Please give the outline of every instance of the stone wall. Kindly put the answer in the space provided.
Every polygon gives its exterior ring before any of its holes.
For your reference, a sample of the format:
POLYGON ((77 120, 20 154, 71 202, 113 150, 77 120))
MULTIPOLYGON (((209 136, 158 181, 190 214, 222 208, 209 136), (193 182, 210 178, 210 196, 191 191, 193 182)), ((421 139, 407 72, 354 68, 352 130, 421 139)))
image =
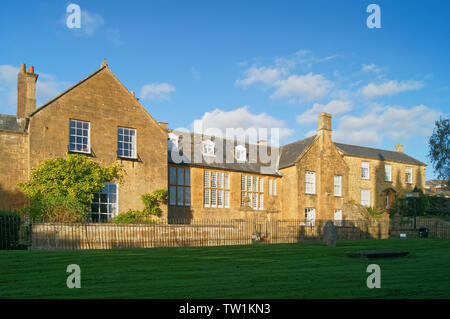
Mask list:
MULTIPOLYGON (((169 247, 193 246, 246 245, 254 243, 295 243, 310 240, 320 240, 325 222, 319 221, 313 226, 301 225, 300 221, 274 220, 250 220, 193 220, 191 224, 130 225, 108 224, 66 224, 46 223, 32 224, 31 229, 31 249, 35 250, 68 249, 101 249, 134 248, 169 247)), ((344 240, 374 238, 387 238, 388 227, 384 224, 375 222, 360 224, 356 223, 338 227, 337 235, 339 240, 344 240)))
POLYGON ((425 186, 425 167, 421 166, 390 161, 384 161, 367 158, 351 156, 345 156, 344 159, 350 169, 349 174, 350 183, 348 200, 357 203, 361 203, 361 190, 366 189, 370 190, 371 196, 371 206, 379 208, 385 208, 385 202, 386 190, 391 189, 396 190, 390 196, 391 204, 395 198, 395 194, 404 198, 406 192, 411 192, 415 186, 423 190, 425 186), (362 161, 369 162, 369 170, 370 178, 367 180, 361 178, 361 164, 362 161), (385 164, 392 165, 392 182, 386 182, 385 180, 385 164), (406 167, 412 167, 413 175, 412 184, 407 184, 405 176, 406 167))
POLYGON ((20 190, 17 184, 28 179, 28 134, 16 132, 0 131, 0 206, 0 210, 12 211, 19 208, 23 208, 27 202, 23 194, 20 190))

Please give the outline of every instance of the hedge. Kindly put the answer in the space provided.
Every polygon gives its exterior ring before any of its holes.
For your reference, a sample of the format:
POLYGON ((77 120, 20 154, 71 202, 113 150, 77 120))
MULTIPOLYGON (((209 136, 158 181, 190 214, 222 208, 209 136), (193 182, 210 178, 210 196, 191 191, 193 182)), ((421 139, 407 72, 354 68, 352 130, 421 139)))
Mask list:
POLYGON ((21 222, 20 216, 16 213, 3 211, 0 211, 0 250, 20 249, 19 240, 19 234, 20 230, 21 222))
POLYGON ((395 204, 390 210, 391 214, 399 214, 403 216, 414 216, 414 202, 416 202, 416 212, 417 216, 450 216, 450 198, 434 196, 425 195, 421 194, 419 198, 397 198, 395 204))

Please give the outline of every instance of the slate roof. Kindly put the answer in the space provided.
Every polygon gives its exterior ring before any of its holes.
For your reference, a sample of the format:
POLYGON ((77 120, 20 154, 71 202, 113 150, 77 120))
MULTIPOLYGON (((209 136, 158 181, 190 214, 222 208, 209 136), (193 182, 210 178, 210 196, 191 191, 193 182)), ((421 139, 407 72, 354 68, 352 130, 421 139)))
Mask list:
MULTIPOLYGON (((168 130, 178 136, 182 134, 186 134, 190 135, 190 156, 188 155, 189 149, 183 139, 179 141, 179 154, 168 149, 168 162, 174 164, 189 164, 193 166, 197 166, 235 171, 240 171, 268 175, 280 175, 277 169, 278 158, 278 154, 274 153, 276 157, 275 163, 272 165, 260 162, 258 157, 258 161, 248 161, 250 154, 257 154, 257 145, 230 140, 191 133, 181 132, 173 130, 168 130), (210 138, 215 144, 215 157, 205 156, 199 156, 202 152, 202 142, 210 138), (240 144, 244 145, 247 150, 247 162, 239 162, 235 159, 234 152, 234 147, 240 144), (227 143, 234 145, 227 152, 227 143), (195 154, 200 157, 195 159, 195 154), (229 158, 229 163, 226 162, 229 158)), ((267 146, 267 156, 272 155, 272 151, 278 151, 278 148, 267 146)))
POLYGON ((23 130, 17 117, 13 115, 1 115, 0 113, 0 130, 11 131, 19 132, 23 132, 23 130))
MULTIPOLYGON (((314 140, 316 136, 312 136, 277 148, 267 146, 267 152, 269 156, 272 151, 278 151, 277 157, 279 160, 272 166, 262 163, 237 162, 234 158, 234 146, 229 151, 229 158, 233 159, 232 163, 226 163, 226 142, 230 143, 235 146, 240 142, 217 138, 213 139, 217 148, 222 142, 223 152, 219 153, 216 148, 218 158, 224 158, 223 163, 219 163, 207 161, 203 155, 198 162, 194 161, 194 151, 198 154, 202 154, 202 141, 209 139, 212 137, 197 135, 197 140, 194 139, 195 134, 189 133, 191 137, 191 153, 190 158, 181 152, 182 155, 178 161, 172 159, 172 151, 168 152, 169 163, 177 164, 181 163, 204 167, 263 174, 274 175, 280 175, 278 169, 281 169, 293 166, 298 157, 303 153, 314 140), (218 155, 224 154, 222 157, 218 155)), ((339 143, 334 143, 341 151, 348 155, 357 156, 382 160, 387 160, 417 165, 427 165, 419 161, 404 153, 354 145, 339 143)), ((257 145, 245 143, 245 145, 249 154, 249 147, 254 147, 257 145)), ((173 130, 169 130, 177 135, 180 134, 173 130)), ((184 149, 180 146, 181 151, 184 149)))
POLYGON ((281 154, 279 164, 280 169, 288 167, 294 165, 295 160, 299 157, 306 148, 312 143, 316 136, 312 136, 289 144, 288 144, 281 147, 281 154))
POLYGON ((373 158, 381 160, 388 160, 405 163, 417 165, 427 165, 422 162, 417 160, 410 156, 402 152, 392 151, 373 148, 359 146, 347 144, 338 143, 334 143, 337 147, 347 154, 350 155, 373 158))

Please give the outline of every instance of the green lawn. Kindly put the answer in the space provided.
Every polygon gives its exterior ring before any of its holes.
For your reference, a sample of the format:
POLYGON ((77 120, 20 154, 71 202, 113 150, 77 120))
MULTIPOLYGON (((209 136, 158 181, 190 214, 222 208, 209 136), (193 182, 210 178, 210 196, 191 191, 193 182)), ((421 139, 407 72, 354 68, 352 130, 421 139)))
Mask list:
POLYGON ((335 249, 318 244, 292 244, 187 248, 163 248, 83 251, 0 251, 0 298, 420 298, 450 298, 450 240, 426 239, 391 239, 385 240, 341 241, 335 249), (381 248, 410 250, 410 255, 406 257, 366 260, 346 257, 346 252, 361 249, 376 249, 381 248), (366 285, 366 268, 371 262, 381 266, 381 289, 368 289, 366 285), (68 264, 78 264, 81 268, 81 289, 67 289, 66 284, 68 264))

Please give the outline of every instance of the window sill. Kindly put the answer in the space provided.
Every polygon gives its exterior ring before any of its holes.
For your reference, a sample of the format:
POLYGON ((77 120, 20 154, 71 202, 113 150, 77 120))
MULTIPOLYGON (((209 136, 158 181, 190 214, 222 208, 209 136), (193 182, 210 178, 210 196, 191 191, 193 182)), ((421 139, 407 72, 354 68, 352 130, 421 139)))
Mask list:
POLYGON ((141 162, 139 158, 137 156, 136 158, 128 157, 117 156, 118 161, 119 160, 123 160, 135 162, 141 162))
POLYGON ((72 150, 68 150, 68 153, 71 154, 81 154, 92 157, 94 156, 91 151, 89 152, 78 151, 72 150))

